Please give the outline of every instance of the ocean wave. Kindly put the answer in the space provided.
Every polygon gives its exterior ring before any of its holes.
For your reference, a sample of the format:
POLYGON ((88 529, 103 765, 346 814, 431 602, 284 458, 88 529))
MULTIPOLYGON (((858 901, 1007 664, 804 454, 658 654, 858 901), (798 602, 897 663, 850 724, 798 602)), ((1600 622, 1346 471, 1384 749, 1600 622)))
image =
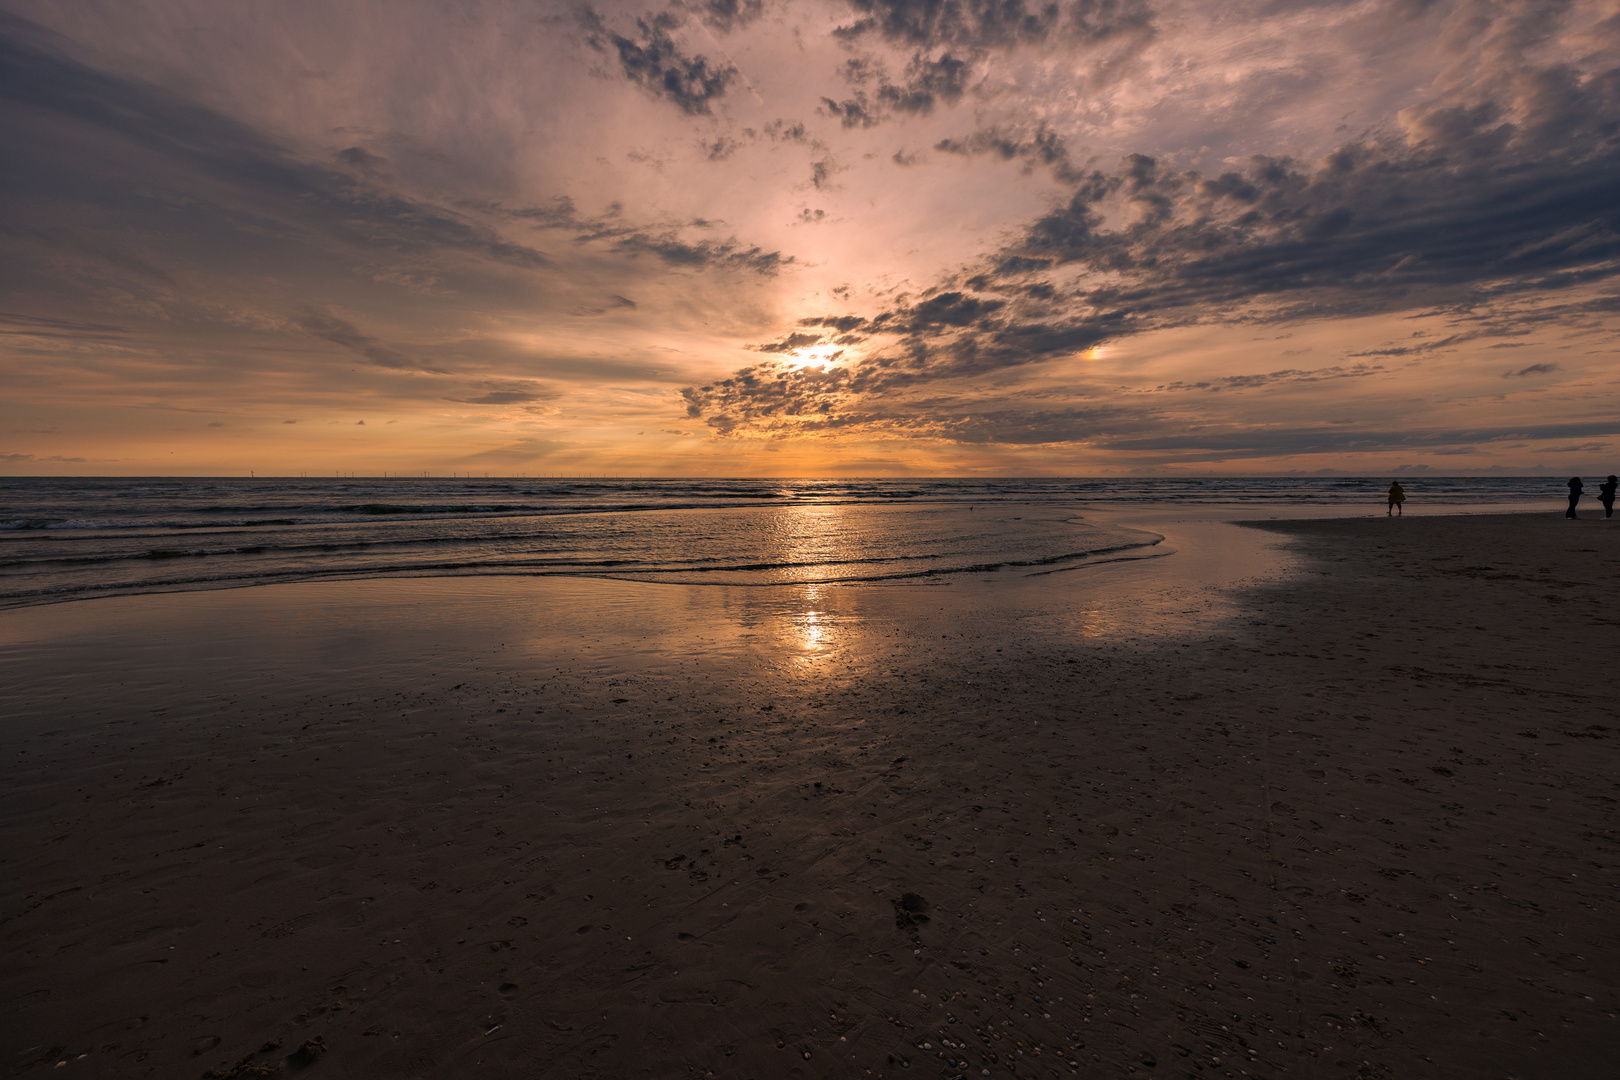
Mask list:
MULTIPOLYGON (((821 480, 403 479, 0 479, 0 607, 81 597, 338 578, 482 574, 588 574, 657 582, 759 585, 858 582, 970 573, 1049 573, 1142 554, 1156 539, 1077 521, 1087 506, 1135 503, 1363 504, 1382 513, 1385 480, 1368 478, 987 479, 821 480)), ((1558 485, 1544 478, 1403 478, 1410 497, 1441 505, 1558 498, 1558 485)))
MULTIPOLYGON (((742 580, 727 580, 725 584, 766 586, 855 584, 1000 571, 1067 561, 1076 562, 1119 551, 1152 547, 1164 539, 1155 535, 1142 541, 1030 560, 989 561, 911 568, 905 564, 941 559, 936 555, 913 555, 842 560, 784 561, 712 565, 647 566, 630 559, 546 560, 451 560, 390 565, 269 568, 134 580, 60 582, 0 592, 0 609, 64 602, 92 597, 245 587, 266 584, 288 584, 308 581, 463 576, 599 577, 648 583, 660 580, 682 584, 691 583, 685 574, 701 578, 731 573, 756 576, 742 580), (818 577, 773 578, 759 576, 783 571, 856 566, 872 567, 872 572, 818 577)), ((153 550, 143 557, 155 560, 180 559, 208 553, 173 550, 153 550)))

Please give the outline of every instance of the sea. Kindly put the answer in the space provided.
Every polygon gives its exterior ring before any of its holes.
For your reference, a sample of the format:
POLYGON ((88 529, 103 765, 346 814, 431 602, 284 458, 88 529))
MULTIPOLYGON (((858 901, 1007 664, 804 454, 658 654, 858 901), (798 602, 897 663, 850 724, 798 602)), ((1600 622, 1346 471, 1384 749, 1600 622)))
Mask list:
MULTIPOLYGON (((1150 534, 1084 521, 1086 507, 1140 504, 1228 504, 1382 508, 1387 478, 1309 477, 1237 478, 1027 478, 818 480, 418 477, 380 478, 0 478, 0 609, 100 596, 237 587, 264 583, 387 576, 580 575, 678 583, 759 586, 814 583, 905 582, 992 571, 1038 573, 1077 568, 1127 556, 1156 542, 1150 534)), ((1563 485, 1546 477, 1424 477, 1401 478, 1415 505, 1545 504, 1563 485)))

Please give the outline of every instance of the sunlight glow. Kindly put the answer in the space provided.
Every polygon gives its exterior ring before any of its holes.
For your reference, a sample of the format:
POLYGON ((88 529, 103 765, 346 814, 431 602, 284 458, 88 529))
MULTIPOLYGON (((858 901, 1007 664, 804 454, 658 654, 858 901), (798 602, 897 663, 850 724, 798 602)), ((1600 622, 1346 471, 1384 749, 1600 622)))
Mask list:
POLYGON ((801 368, 815 366, 824 369, 843 355, 843 349, 831 344, 821 344, 796 350, 789 358, 795 365, 801 368))

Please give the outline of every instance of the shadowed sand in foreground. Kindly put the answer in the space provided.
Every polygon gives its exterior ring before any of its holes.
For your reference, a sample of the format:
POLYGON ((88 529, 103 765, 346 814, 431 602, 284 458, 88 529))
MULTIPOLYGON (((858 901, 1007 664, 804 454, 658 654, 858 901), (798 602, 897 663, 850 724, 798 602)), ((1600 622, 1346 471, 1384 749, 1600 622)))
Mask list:
POLYGON ((1219 534, 1255 550, 1286 539, 1296 574, 1225 591, 1174 576, 1175 558, 1014 583, 757 591, 518 579, 337 583, 99 601, 0 614, 6 777, 0 789, 0 991, 7 1076, 267 1076, 272 1069, 347 1076, 1073 1076, 1528 1077, 1605 1075, 1620 1036, 1615 894, 1618 716, 1612 701, 1620 527, 1541 516, 1370 519, 1279 522, 1219 534))

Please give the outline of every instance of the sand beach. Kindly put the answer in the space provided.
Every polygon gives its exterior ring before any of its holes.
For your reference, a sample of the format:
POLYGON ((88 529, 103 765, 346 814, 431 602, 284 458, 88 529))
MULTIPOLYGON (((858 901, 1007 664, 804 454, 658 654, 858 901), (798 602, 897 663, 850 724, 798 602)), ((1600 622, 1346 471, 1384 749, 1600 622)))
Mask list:
POLYGON ((1615 925, 1620 712, 1613 701, 1620 525, 1550 514, 1155 524, 1175 554, 1016 581, 747 589, 574 579, 464 578, 313 583, 96 600, 0 612, 0 750, 10 764, 0 788, 1 1074, 100 1077, 905 1077, 1595 1077, 1609 1074, 1620 1037, 1620 946, 1615 925))

